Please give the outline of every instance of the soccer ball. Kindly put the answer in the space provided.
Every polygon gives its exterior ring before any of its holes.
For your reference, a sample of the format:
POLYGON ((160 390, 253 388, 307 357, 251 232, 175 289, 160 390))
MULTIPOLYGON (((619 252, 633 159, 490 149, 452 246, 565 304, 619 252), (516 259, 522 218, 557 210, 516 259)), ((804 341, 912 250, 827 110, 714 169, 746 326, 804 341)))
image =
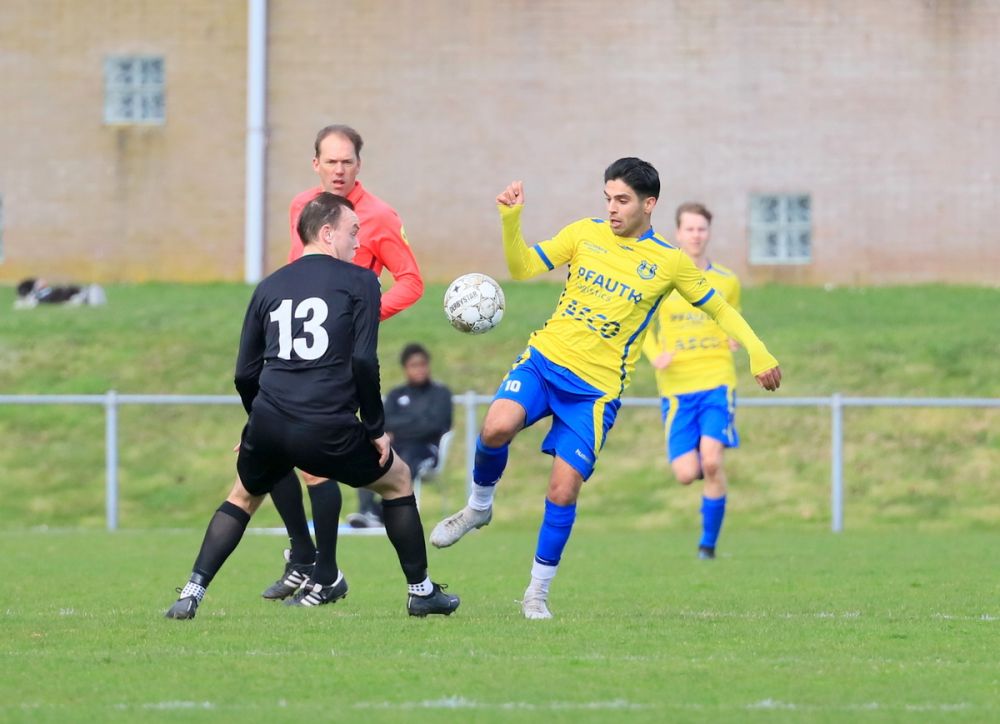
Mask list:
POLYGON ((449 285, 444 298, 444 311, 452 326, 465 333, 482 334, 496 327, 502 319, 505 306, 504 294, 499 284, 489 276, 478 273, 469 273, 458 278, 449 285))

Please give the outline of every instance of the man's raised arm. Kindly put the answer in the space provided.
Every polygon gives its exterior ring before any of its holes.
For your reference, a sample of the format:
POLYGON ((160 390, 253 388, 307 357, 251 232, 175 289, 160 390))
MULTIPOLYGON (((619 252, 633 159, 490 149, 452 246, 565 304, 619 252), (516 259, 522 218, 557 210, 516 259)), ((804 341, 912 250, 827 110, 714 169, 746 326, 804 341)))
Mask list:
POLYGON ((515 181, 510 184, 496 199, 502 222, 504 251, 509 270, 514 280, 528 279, 550 270, 553 267, 545 263, 540 253, 526 243, 521 231, 520 216, 524 206, 523 182, 515 181))
POLYGON ((707 282, 702 273, 685 254, 679 254, 674 278, 677 289, 691 304, 700 309, 714 319, 728 336, 738 341, 749 353, 751 372, 762 387, 770 392, 780 387, 781 375, 779 364, 740 313, 726 302, 707 282))

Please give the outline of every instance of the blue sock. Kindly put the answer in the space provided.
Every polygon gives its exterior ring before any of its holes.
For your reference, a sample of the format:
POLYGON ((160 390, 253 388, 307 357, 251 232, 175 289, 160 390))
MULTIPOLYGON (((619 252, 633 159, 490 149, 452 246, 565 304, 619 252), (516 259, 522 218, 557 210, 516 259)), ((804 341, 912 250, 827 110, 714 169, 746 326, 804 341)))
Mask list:
POLYGON ((479 485, 494 485, 501 477, 507 464, 508 459, 509 443, 495 448, 484 445, 481 436, 477 438, 475 460, 473 472, 473 482, 479 485))
POLYGON ((715 548, 725 514, 726 496, 716 499, 710 499, 703 496, 701 509, 703 530, 700 546, 715 548))
POLYGON ((537 543, 535 561, 544 565, 553 566, 558 565, 564 548, 570 536, 575 518, 576 510, 576 503, 566 506, 559 506, 546 498, 544 516, 537 543))

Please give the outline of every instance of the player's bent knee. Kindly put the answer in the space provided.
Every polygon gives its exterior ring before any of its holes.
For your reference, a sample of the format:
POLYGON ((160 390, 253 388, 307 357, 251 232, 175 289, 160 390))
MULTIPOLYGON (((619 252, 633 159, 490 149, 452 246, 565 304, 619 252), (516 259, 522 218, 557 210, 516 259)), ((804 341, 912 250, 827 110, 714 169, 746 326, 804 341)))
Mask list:
POLYGON ((523 422, 511 416, 489 415, 484 421, 481 433, 482 440, 488 447, 498 447, 509 443, 520 429, 523 422))
POLYGON ((686 486, 691 484, 702 476, 702 469, 697 451, 690 451, 674 458, 671 464, 671 468, 678 483, 686 486))
POLYGON ((707 478, 716 478, 722 471, 722 461, 721 457, 707 457, 702 460, 702 466, 704 474, 707 478))
POLYGON ((515 402, 504 400, 498 400, 490 408, 483 423, 480 435, 484 443, 490 447, 498 447, 509 443, 523 427, 525 419, 524 408, 515 402))
POLYGON ((685 486, 691 485, 696 480, 699 478, 700 470, 687 466, 682 467, 674 467, 673 470, 675 478, 678 484, 685 486))
POLYGON ((266 495, 256 495, 248 491, 238 478, 236 483, 227 497, 227 501, 243 510, 252 516, 260 506, 266 495))
POLYGON ((327 478, 313 475, 305 471, 300 471, 303 482, 307 485, 314 485, 318 484, 327 480, 327 478))
POLYGON ((408 467, 397 454, 394 458, 393 464, 383 477, 366 487, 380 495, 385 499, 390 500, 396 498, 405 497, 413 493, 412 481, 408 467))

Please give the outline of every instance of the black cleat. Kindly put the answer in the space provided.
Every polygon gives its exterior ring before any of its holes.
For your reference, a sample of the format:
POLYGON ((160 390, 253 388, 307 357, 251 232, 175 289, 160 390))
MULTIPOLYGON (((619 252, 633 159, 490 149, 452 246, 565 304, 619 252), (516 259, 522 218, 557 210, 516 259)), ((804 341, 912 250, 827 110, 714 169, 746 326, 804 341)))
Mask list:
POLYGON ((715 559, 715 547, 711 546, 699 546, 698 554, 698 558, 702 560, 711 560, 715 559))
POLYGON ((306 580, 291 599, 285 601, 285 605, 301 607, 313 607, 333 603, 346 597, 348 590, 347 580, 342 575, 335 583, 324 586, 314 582, 310 579, 306 580))
POLYGON ((425 596, 409 594, 407 604, 407 610, 410 616, 424 617, 430 614, 442 614, 446 616, 454 612, 460 605, 460 597, 444 593, 447 585, 432 582, 433 588, 432 593, 425 596))
POLYGON ((285 599, 294 594, 307 579, 312 572, 314 563, 302 564, 289 561, 290 551, 286 549, 284 553, 286 561, 284 572, 281 577, 261 594, 263 598, 271 600, 280 600, 285 599))
POLYGON ((187 596, 178 599, 165 614, 165 618, 181 620, 192 619, 195 617, 199 602, 195 596, 187 596))

